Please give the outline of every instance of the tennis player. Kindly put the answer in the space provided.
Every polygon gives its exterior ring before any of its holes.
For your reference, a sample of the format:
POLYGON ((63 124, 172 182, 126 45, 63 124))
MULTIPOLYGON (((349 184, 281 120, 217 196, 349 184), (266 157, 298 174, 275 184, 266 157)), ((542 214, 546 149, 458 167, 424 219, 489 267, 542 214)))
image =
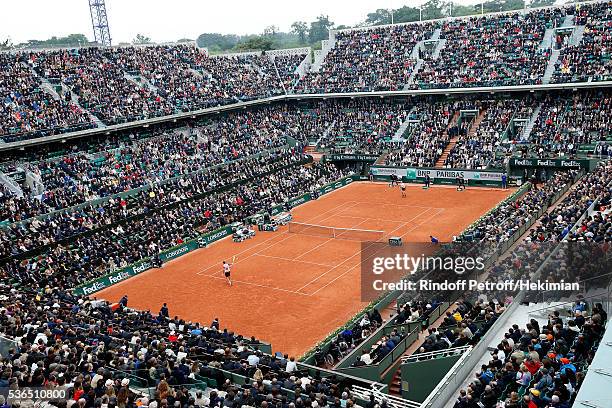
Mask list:
POLYGON ((230 286, 231 287, 232 286, 231 273, 231 266, 233 266, 225 261, 223 261, 223 272, 226 279, 230 286))
POLYGON ((403 181, 400 183, 400 187, 401 193, 402 198, 406 198, 406 186, 404 182, 403 181))

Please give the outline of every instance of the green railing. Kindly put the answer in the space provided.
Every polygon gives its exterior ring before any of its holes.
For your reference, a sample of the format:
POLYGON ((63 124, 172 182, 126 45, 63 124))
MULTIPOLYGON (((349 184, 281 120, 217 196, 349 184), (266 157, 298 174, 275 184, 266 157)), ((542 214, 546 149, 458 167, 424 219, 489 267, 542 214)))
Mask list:
POLYGON ((405 352, 408 347, 418 340, 420 328, 416 328, 405 337, 395 346, 391 352, 382 358, 378 363, 369 365, 356 367, 336 368, 336 371, 345 374, 366 379, 371 381, 380 382, 383 377, 384 373, 390 369, 395 361, 399 365, 400 358, 405 352))

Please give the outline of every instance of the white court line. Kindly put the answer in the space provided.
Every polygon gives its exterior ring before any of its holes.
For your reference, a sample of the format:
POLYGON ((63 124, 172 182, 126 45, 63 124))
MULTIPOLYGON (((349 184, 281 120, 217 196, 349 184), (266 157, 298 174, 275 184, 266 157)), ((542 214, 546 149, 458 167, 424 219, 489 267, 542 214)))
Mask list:
MULTIPOLYGON (((354 218, 371 220, 382 221, 398 223, 405 223, 408 221, 397 220, 393 220, 380 218, 364 217, 353 216, 345 215, 339 215, 339 217, 354 218)), ((353 228, 355 227, 350 227, 353 228)))
MULTIPOLYGON (((237 256, 245 253, 259 246, 276 238, 280 237, 284 235, 289 235, 287 238, 279 240, 271 245, 267 246, 264 250, 268 249, 277 244, 285 241, 290 238, 288 231, 283 231, 279 233, 274 233, 271 237, 240 252, 231 256, 237 256)), ((347 204, 343 203, 328 210, 322 213, 317 215, 307 221, 312 221, 317 218, 332 211, 336 210, 341 207, 347 204)), ((211 265, 195 273, 197 275, 204 275, 209 270, 218 267, 215 265, 211 265)), ((261 251, 257 251, 250 255, 235 262, 236 264, 247 259, 261 251)), ((336 215, 332 214, 331 216, 327 217, 322 220, 323 221, 336 215)), ((353 203, 350 200, 349 203, 353 203)))
POLYGON ((275 259, 302 263, 320 266, 329 267, 327 268, 334 266, 332 265, 327 264, 312 262, 308 261, 282 257, 276 256, 266 255, 258 253, 254 255, 256 256, 270 258, 275 259))
MULTIPOLYGON (((361 263, 359 264, 354 266, 349 269, 320 288, 318 289, 314 292, 309 295, 313 296, 317 293, 345 275, 352 270, 361 265, 361 263)), ((442 208, 442 210, 426 218, 421 222, 413 227, 408 231, 400 236, 401 237, 405 236, 408 233, 419 227, 430 219, 434 217, 436 217, 441 214, 444 210, 442 208)))
MULTIPOLYGON (((298 289, 296 291, 300 291, 306 287, 313 283, 319 279, 323 276, 335 269, 362 252, 361 247, 357 252, 347 258, 339 264, 325 272, 316 277, 298 289)), ((427 212, 427 208, 420 213, 411 219, 403 223, 399 226, 384 236, 389 236, 393 233, 407 224, 413 220, 417 218, 426 212, 427 212)), ((314 293, 310 295, 312 296, 314 294, 314 293)))
MULTIPOLYGON (((254 286, 268 289, 280 291, 299 295, 304 296, 309 296, 309 295, 302 293, 286 289, 271 286, 243 281, 232 279, 232 283, 237 283, 254 286)), ((226 280, 226 278, 225 277, 221 277, 209 275, 205 275, 206 277, 216 279, 222 280, 226 280)))
POLYGON ((443 210, 446 208, 436 207, 432 207, 416 205, 404 204, 395 204, 389 203, 385 201, 381 201, 377 202, 373 201, 372 202, 368 201, 369 202, 357 202, 360 204, 367 204, 368 206, 375 205, 385 206, 400 207, 421 208, 439 210, 443 210))

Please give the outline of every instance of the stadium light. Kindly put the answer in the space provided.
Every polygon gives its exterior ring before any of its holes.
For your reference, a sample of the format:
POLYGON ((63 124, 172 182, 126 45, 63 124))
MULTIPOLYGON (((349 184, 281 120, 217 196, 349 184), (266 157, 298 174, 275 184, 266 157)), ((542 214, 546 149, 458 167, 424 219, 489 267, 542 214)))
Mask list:
POLYGON ((94 36, 94 40, 99 44, 105 46, 111 46, 112 43, 105 4, 105 0, 89 0, 90 13, 94 36))

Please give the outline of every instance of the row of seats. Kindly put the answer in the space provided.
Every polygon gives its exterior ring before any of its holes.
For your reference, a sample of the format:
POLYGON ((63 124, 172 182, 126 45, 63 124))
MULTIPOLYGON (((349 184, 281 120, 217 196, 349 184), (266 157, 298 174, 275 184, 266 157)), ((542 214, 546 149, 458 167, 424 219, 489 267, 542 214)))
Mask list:
MULTIPOLYGON (((0 58, 0 69, 4 78, 0 91, 5 110, 0 128, 0 135, 6 142, 99 126, 90 113, 108 125, 290 93, 359 92, 433 88, 541 84, 554 47, 561 47, 560 56, 551 78, 552 82, 600 81, 609 79, 610 1, 590 4, 566 6, 482 16, 339 31, 334 33, 320 65, 302 75, 295 72, 307 56, 305 52, 279 56, 254 53, 210 57, 192 45, 158 45, 142 47, 88 48, 42 52, 36 51, 5 54, 0 58), (578 45, 568 45, 566 40, 545 42, 546 31, 562 28, 568 17, 574 24, 564 28, 584 32, 578 45), (42 83, 43 79, 54 85, 60 95, 54 97, 42 83)), ((570 38, 552 33, 553 38, 570 38)))

